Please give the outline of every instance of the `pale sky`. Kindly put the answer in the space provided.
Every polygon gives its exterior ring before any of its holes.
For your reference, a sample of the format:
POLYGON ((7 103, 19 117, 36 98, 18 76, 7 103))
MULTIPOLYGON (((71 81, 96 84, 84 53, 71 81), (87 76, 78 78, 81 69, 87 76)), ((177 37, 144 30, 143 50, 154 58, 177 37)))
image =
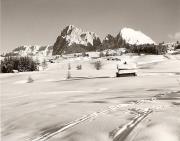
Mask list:
POLYGON ((129 27, 134 29, 139 30, 149 36, 157 43, 164 41, 167 42, 180 40, 180 0, 1 0, 1 11, 2 15, 1 19, 2 31, 2 38, 1 51, 4 52, 10 51, 15 48, 21 45, 53 45, 57 37, 65 26, 72 24, 85 30, 96 32, 100 37, 102 39, 108 34, 116 35, 123 27, 129 27))

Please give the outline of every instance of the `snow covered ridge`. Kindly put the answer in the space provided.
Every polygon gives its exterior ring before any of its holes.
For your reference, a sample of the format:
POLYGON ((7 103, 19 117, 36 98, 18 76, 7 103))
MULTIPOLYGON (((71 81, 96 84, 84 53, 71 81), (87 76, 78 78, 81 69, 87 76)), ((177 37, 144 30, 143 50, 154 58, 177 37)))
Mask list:
POLYGON ((126 42, 126 43, 139 45, 144 44, 156 44, 152 39, 140 31, 136 31, 130 28, 123 28, 120 33, 120 34, 122 37, 126 42))
POLYGON ((45 46, 35 45, 23 45, 25 46, 21 46, 16 48, 11 52, 13 53, 21 56, 25 56, 29 55, 34 56, 51 56, 52 54, 53 47, 49 45, 45 46))

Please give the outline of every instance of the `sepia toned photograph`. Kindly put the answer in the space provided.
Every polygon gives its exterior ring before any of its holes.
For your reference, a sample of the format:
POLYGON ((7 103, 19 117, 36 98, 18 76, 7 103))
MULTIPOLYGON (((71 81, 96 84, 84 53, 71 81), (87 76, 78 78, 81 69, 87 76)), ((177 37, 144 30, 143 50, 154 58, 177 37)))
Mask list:
POLYGON ((3 141, 180 141, 180 0, 0 0, 0 30, 0 69, 1 67, 0 76, 0 140, 3 141))

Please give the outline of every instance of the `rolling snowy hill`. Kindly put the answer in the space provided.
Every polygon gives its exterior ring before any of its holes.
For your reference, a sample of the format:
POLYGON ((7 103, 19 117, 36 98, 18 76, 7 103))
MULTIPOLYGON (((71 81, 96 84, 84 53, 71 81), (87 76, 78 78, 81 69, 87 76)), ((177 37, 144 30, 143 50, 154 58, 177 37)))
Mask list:
POLYGON ((139 45, 144 44, 156 44, 152 39, 140 31, 137 31, 133 29, 129 28, 123 28, 120 33, 121 37, 126 41, 126 43, 139 45))

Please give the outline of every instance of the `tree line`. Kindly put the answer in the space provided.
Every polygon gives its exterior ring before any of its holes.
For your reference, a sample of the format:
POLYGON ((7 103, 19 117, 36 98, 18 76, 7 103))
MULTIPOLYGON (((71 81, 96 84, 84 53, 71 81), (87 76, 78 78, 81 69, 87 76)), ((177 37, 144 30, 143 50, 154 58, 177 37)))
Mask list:
POLYGON ((150 54, 161 55, 167 53, 168 48, 166 48, 168 47, 161 44, 157 45, 153 44, 148 44, 136 45, 132 45, 126 44, 125 48, 128 50, 126 51, 130 53, 145 54, 150 54))
POLYGON ((2 60, 1 61, 0 68, 1 66, 1 72, 4 73, 11 73, 15 70, 19 71, 20 72, 35 71, 39 70, 38 69, 38 65, 39 65, 38 61, 34 61, 31 57, 25 56, 27 57, 19 57, 9 56, 7 57, 6 57, 2 60))

